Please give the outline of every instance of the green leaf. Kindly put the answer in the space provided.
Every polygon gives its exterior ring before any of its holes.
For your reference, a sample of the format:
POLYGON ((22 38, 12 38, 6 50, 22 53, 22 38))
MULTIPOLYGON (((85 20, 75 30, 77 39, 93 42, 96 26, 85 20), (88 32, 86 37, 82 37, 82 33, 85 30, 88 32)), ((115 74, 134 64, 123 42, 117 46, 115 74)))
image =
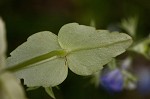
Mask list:
POLYGON ((93 78, 90 79, 90 83, 94 85, 95 87, 99 87, 100 77, 101 71, 99 71, 95 73, 91 76, 93 78))
POLYGON ((90 75, 102 69, 104 65, 111 61, 113 57, 114 57, 122 53, 131 45, 132 41, 131 37, 126 34, 122 33, 115 32, 113 33, 109 33, 108 31, 102 30, 95 30, 95 28, 87 26, 76 24, 78 23, 72 23, 66 25, 61 28, 58 35, 58 39, 60 46, 64 49, 68 51, 68 55, 66 56, 68 65, 71 70, 75 73, 81 75, 90 75))
MULTIPOLYGON (((15 75, 19 78, 23 78, 24 80, 24 84, 25 84, 29 87, 40 86, 47 87, 51 86, 55 86, 59 84, 64 81, 64 80, 67 76, 68 70, 68 68, 65 63, 65 58, 55 56, 48 59, 38 62, 34 64, 29 65, 29 66, 22 69, 16 72, 15 75)), ((11 53, 11 58, 10 56, 7 60, 7 66, 17 65, 18 64, 31 59, 35 57, 40 56, 47 53, 52 52, 50 51, 60 50, 61 48, 58 43, 56 35, 50 32, 46 31, 42 32, 40 32, 33 35, 28 38, 27 42, 26 42, 21 45, 15 50, 11 53)))
POLYGON ((30 87, 25 90, 28 91, 39 89, 38 88, 41 86, 35 86, 37 87, 30 87))
POLYGON ((56 99, 53 91, 51 87, 45 87, 45 91, 46 91, 48 95, 54 99, 56 99))
POLYGON ((50 32, 46 31, 37 33, 29 37, 27 41, 21 45, 15 50, 11 53, 11 58, 10 56, 7 60, 7 66, 13 66, 7 70, 9 70, 13 71, 18 70, 15 73, 17 77, 22 78, 24 79, 24 83, 29 87, 39 86, 48 87, 56 86, 57 85, 64 81, 67 76, 68 70, 68 66, 75 73, 81 75, 90 75, 98 71, 106 64, 112 60, 112 58, 122 53, 131 45, 132 41, 131 37, 126 34, 116 32, 112 33, 108 33, 110 32, 106 30, 96 30, 95 28, 87 26, 76 24, 78 23, 69 23, 71 24, 64 25, 60 30, 58 36, 57 36, 50 32))
POLYGON ((123 29, 132 36, 134 36, 132 37, 136 36, 136 31, 138 23, 138 17, 133 16, 135 17, 130 17, 127 19, 123 19, 121 22, 121 28, 123 29))
POLYGON ((150 60, 150 37, 147 38, 137 44, 131 48, 129 49, 132 51, 134 51, 141 54, 146 57, 146 58, 150 60))
POLYGON ((7 72, 0 75, 0 95, 1 99, 26 99, 25 96, 25 95, 21 86, 19 83, 20 82, 16 80, 18 79, 14 78, 14 77, 11 73, 7 72))

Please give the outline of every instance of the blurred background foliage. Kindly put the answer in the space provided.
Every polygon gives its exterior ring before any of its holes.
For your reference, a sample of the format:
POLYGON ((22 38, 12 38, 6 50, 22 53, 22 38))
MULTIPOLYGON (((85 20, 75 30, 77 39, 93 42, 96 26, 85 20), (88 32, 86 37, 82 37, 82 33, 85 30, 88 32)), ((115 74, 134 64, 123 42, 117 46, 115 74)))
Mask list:
MULTIPOLYGON (((122 20, 131 16, 136 16, 138 19, 138 23, 136 31, 136 37, 135 41, 139 41, 147 38, 150 32, 150 0, 0 0, 0 16, 2 17, 6 24, 8 43, 8 53, 9 53, 26 40, 28 36, 40 31, 50 31, 57 34, 61 26, 67 23, 72 22, 77 22, 81 24, 90 25, 93 20, 97 29, 108 29, 114 31, 126 32, 118 26, 122 20)), ((55 95, 57 99, 150 99, 150 90, 146 94, 144 94, 135 89, 131 91, 129 90, 124 90, 118 93, 110 93, 108 92, 100 86, 98 88, 89 82, 91 77, 84 77, 76 75, 69 71, 69 75, 65 81, 58 87, 61 89, 53 88, 55 95)), ((145 59, 142 55, 138 54, 134 56, 133 68, 138 69, 145 67, 149 69, 150 64, 149 60, 145 59)), ((39 89, 27 92, 27 96, 31 99, 52 99, 44 92, 43 88, 39 88, 39 89)), ((150 89, 150 83, 148 88, 150 89)), ((150 78, 150 74, 148 77, 150 78)))

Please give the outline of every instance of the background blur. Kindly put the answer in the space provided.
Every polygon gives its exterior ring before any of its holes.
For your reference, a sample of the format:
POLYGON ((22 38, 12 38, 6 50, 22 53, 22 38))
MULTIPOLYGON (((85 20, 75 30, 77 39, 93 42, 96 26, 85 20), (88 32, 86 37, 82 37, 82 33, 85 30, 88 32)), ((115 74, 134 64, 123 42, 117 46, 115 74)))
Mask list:
MULTIPOLYGON (((122 19, 127 18, 131 16, 138 16, 138 23, 136 37, 137 41, 145 38, 149 36, 150 30, 150 0, 0 0, 0 16, 2 17, 6 24, 8 43, 8 53, 9 53, 22 43, 26 41, 27 37, 37 32, 47 30, 57 34, 61 26, 67 23, 72 22, 77 22, 80 24, 91 25, 91 21, 95 22, 96 29, 111 29, 120 31, 125 32, 119 28, 118 24, 120 23, 122 19)), ((57 99, 63 99, 150 99, 150 80, 147 88, 149 89, 146 93, 142 93, 136 89, 131 91, 127 90, 123 90, 122 92, 116 93, 110 93, 108 92, 100 86, 97 89, 94 85, 89 83, 90 77, 84 77, 76 75, 69 71, 69 75, 65 81, 59 86, 60 90, 54 87, 54 91, 57 99)), ((32 91, 27 92, 27 96, 31 99, 52 99, 44 92, 43 88, 39 88, 39 89, 32 91)), ((149 60, 145 59, 143 56, 137 55, 134 63, 138 62, 138 66, 133 67, 135 68, 140 66, 140 68, 149 68, 150 64, 149 60)), ((150 78, 150 74, 148 70, 148 78, 150 78)))

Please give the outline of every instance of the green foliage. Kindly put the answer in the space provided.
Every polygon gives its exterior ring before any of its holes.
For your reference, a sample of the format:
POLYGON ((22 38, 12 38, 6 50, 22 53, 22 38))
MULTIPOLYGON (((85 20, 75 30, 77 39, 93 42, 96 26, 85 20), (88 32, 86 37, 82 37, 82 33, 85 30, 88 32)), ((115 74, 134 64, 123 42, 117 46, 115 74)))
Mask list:
POLYGON ((50 96, 54 99, 55 99, 55 96, 53 91, 51 87, 46 87, 45 90, 48 94, 50 96))
POLYGON ((24 82, 28 87, 41 86, 46 87, 50 87, 55 86, 63 82, 67 76, 68 72, 68 67, 75 73, 79 75, 90 75, 102 69, 104 65, 111 61, 113 57, 115 57, 120 54, 124 52, 131 44, 132 42, 132 38, 126 34, 117 32, 109 33, 109 31, 103 30, 96 30, 95 28, 88 26, 80 25, 76 23, 69 23, 71 24, 64 25, 60 30, 57 36, 50 32, 46 31, 37 33, 28 38, 27 42, 24 43, 11 53, 11 58, 10 56, 7 60, 7 65, 9 66, 8 70, 12 70, 15 71, 15 75, 20 78, 24 78, 24 82))
POLYGON ((3 99, 26 99, 24 94, 23 89, 17 80, 12 74, 8 72, 4 72, 2 71, 5 67, 5 54, 6 48, 5 33, 5 27, 3 22, 1 18, 0 20, 0 98, 3 99))
MULTIPOLYGON (((145 58, 150 59, 150 37, 148 37, 144 38, 144 39, 137 42, 134 42, 133 46, 130 48, 130 51, 133 51, 140 54, 144 56, 145 58)), ((132 17, 134 16, 130 17, 127 19, 123 19, 121 23, 122 30, 123 28, 127 33, 131 35, 132 37, 137 38, 137 34, 136 30, 137 32, 138 21, 138 17, 136 16, 132 17)))
POLYGON ((136 35, 136 33, 138 22, 138 18, 136 17, 130 17, 127 19, 122 19, 121 24, 122 29, 123 29, 133 37, 137 36, 136 35))
MULTIPOLYGON (((24 83, 28 85, 29 87, 38 86, 48 87, 51 86, 55 86, 63 82, 67 75, 68 69, 68 68, 65 64, 65 60, 64 58, 53 56, 55 57, 48 57, 48 59, 46 59, 36 63, 37 64, 31 64, 30 66, 16 72, 17 77, 22 78, 24 78, 24 83)), ((39 56, 43 57, 40 55, 46 54, 47 55, 46 53, 56 50, 60 50, 61 48, 58 43, 56 35, 50 32, 46 31, 44 32, 37 33, 28 38, 28 41, 23 44, 20 46, 14 51, 11 54, 12 57, 9 57, 7 60, 8 66, 18 64, 27 60, 32 59, 31 63, 34 62, 32 58, 39 56)))
POLYGON ((75 24, 77 23, 71 23, 73 24, 68 24, 62 27, 59 32, 58 36, 58 40, 60 45, 63 49, 66 49, 69 54, 65 57, 67 57, 67 62, 70 69, 75 73, 81 75, 90 75, 102 69, 103 65, 104 65, 110 61, 111 61, 112 57, 114 57, 124 52, 126 48, 128 48, 132 41, 131 37, 125 34, 116 32, 112 33, 107 32, 109 31, 101 30, 95 30, 95 28, 87 26, 81 25, 75 24))
POLYGON ((150 60, 150 37, 145 38, 143 41, 142 41, 137 44, 130 49, 132 51, 134 51, 140 54, 141 54, 146 57, 146 58, 150 60))

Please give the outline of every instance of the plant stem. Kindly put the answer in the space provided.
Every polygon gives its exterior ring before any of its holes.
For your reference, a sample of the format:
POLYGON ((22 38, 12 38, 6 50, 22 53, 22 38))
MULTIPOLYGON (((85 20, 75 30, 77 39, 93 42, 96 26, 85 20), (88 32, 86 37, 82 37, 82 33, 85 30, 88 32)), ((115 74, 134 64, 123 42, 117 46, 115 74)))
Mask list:
POLYGON ((124 70, 123 69, 122 73, 127 76, 130 80, 135 81, 137 81, 137 78, 128 72, 124 70))
POLYGON ((9 66, 11 67, 5 69, 0 72, 0 74, 7 71, 14 72, 15 72, 24 68, 28 66, 39 62, 53 57, 56 56, 62 57, 66 55, 68 53, 64 50, 54 50, 56 51, 52 51, 48 53, 44 54, 40 56, 35 57, 31 59, 18 64, 13 66, 9 66))

